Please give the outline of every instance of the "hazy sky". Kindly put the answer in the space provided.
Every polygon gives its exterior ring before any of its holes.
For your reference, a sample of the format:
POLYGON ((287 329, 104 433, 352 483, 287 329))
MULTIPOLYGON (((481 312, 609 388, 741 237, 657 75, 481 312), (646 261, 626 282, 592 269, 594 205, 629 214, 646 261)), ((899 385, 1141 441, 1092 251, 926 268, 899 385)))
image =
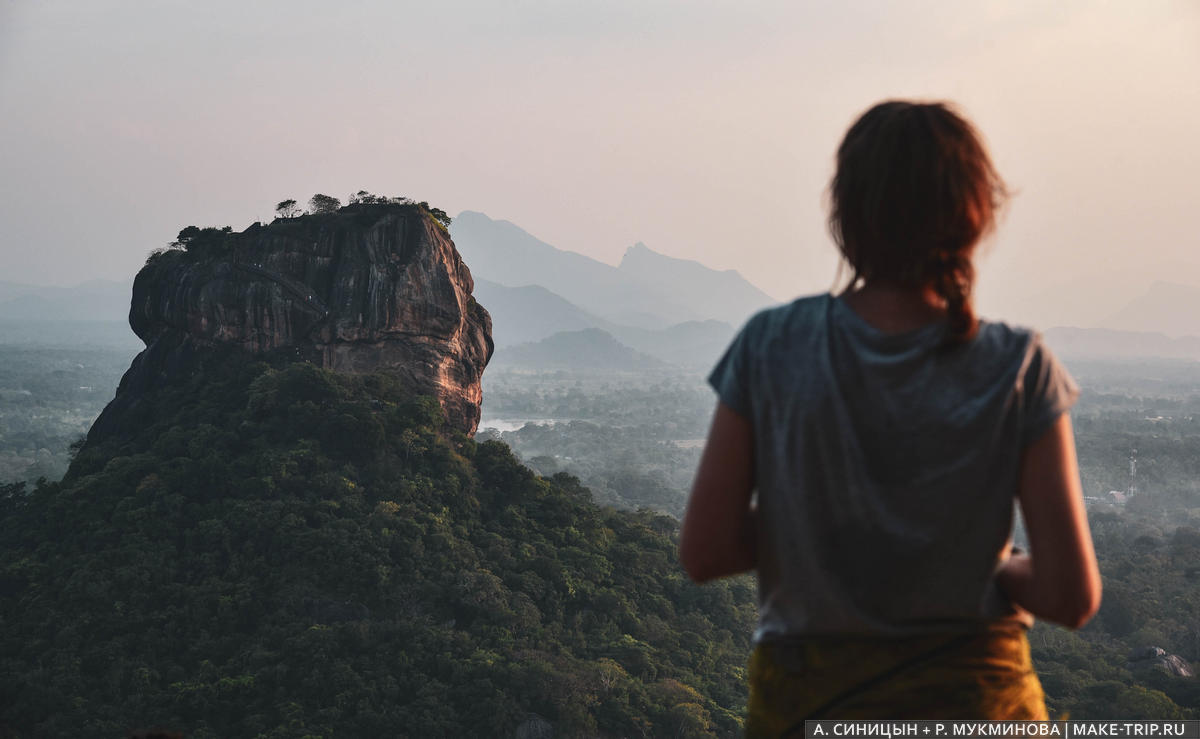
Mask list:
POLYGON ((824 226, 823 196, 838 139, 857 113, 886 96, 956 100, 985 133, 1002 173, 1018 193, 980 271, 983 311, 1044 326, 1097 321, 1157 279, 1200 285, 1200 0, 984 0, 741 2, 639 0, 244 2, 0 0, 0 280, 66 285, 92 278, 130 279, 146 255, 188 224, 243 226, 270 218, 276 201, 324 192, 343 198, 359 189, 425 199, 453 214, 467 208, 512 221, 549 243, 614 263, 633 242, 720 268, 735 268, 778 299, 829 288, 836 259, 824 226))

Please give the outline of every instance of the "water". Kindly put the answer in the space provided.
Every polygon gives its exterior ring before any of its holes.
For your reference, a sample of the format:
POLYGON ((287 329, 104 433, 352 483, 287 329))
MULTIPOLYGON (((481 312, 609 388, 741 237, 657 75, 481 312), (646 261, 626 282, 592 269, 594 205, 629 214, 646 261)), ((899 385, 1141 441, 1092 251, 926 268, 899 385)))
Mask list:
POLYGON ((521 430, 527 423, 552 425, 565 422, 569 419, 527 418, 482 418, 478 426, 480 431, 490 428, 495 429, 501 433, 521 430))

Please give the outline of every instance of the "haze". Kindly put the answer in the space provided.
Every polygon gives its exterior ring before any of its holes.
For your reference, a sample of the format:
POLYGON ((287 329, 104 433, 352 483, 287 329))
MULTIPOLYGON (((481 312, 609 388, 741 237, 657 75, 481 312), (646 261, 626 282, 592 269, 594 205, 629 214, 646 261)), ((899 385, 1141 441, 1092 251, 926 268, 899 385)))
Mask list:
POLYGON ((346 3, 8 2, 0 10, 0 280, 64 286, 95 278, 129 280, 151 249, 165 245, 184 224, 244 226, 271 219, 276 201, 324 192, 342 198, 359 189, 426 200, 453 214, 466 208, 511 221, 551 244, 613 263, 637 240, 665 254, 736 270, 779 299, 830 288, 837 265, 824 225, 822 197, 840 135, 859 112, 884 97, 953 99, 980 126, 1007 181, 1019 192, 979 272, 982 311, 1037 325, 1092 325, 1158 280, 1200 286, 1200 242, 1195 224, 1200 147, 1200 4, 1191 0, 1122 2, 824 2, 476 2, 400 3, 366 1, 346 3))

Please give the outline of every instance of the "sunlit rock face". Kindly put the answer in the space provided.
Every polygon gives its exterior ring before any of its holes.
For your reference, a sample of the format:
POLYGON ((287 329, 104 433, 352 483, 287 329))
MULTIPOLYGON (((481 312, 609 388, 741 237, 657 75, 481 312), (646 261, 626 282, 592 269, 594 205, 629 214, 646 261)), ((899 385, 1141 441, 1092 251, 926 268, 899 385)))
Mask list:
POLYGON ((120 426, 122 413, 146 389, 181 372, 193 372, 212 356, 211 348, 234 347, 251 353, 287 352, 331 370, 355 373, 385 371, 395 376, 416 395, 432 395, 439 400, 452 427, 472 435, 480 418, 481 376, 493 350, 490 314, 472 299, 473 278, 443 227, 416 205, 359 204, 327 214, 277 220, 267 226, 256 224, 242 233, 208 233, 189 241, 186 250, 168 250, 151 258, 135 279, 129 324, 146 345, 124 377, 113 402, 95 425, 102 433, 120 426))

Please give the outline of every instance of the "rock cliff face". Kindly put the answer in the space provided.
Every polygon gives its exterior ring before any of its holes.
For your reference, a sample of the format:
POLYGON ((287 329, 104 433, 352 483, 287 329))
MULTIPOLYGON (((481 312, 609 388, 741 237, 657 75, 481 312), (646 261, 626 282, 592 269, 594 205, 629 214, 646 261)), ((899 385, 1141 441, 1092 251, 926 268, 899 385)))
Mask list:
POLYGON ((472 297, 473 278, 444 229, 417 205, 357 204, 329 214, 280 219, 267 226, 256 224, 240 234, 209 230, 193 236, 182 250, 168 250, 151 258, 135 279, 129 324, 147 346, 124 377, 114 400, 93 426, 93 433, 119 430, 124 411, 149 387, 202 365, 216 350, 231 347, 254 353, 286 352, 331 370, 358 373, 384 370, 395 375, 416 394, 434 395, 441 402, 450 425, 469 434, 475 431, 480 415, 481 376, 493 350, 490 316, 472 297))

